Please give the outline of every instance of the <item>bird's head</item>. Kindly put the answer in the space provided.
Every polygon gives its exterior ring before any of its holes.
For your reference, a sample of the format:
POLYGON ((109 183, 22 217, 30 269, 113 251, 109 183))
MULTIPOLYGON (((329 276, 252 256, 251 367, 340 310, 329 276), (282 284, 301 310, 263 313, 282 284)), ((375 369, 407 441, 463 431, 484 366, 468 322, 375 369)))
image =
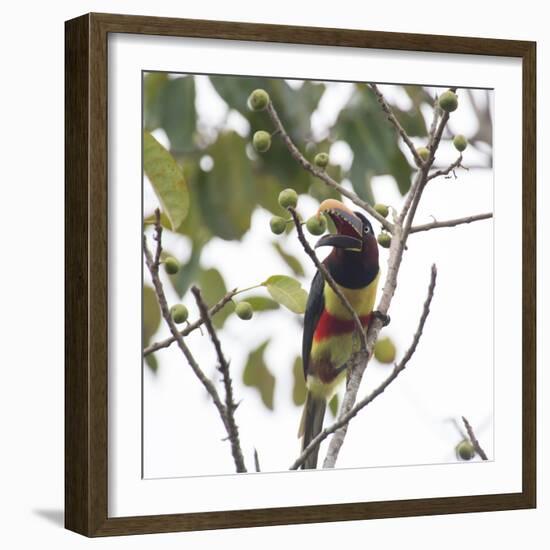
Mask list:
POLYGON ((372 226, 368 220, 363 214, 353 211, 340 201, 333 199, 327 199, 320 204, 318 212, 330 217, 336 229, 336 233, 324 235, 316 244, 314 247, 329 246, 351 252, 364 253, 373 247, 377 248, 376 239, 374 235, 372 226))

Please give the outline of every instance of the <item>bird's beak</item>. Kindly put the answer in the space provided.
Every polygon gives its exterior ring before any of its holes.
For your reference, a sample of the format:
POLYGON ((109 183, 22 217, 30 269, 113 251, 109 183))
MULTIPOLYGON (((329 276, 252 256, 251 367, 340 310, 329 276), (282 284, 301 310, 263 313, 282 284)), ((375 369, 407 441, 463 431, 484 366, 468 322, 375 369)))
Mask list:
POLYGON ((363 243, 362 237, 363 233, 363 221, 351 211, 346 205, 339 201, 334 199, 327 199, 320 204, 318 212, 329 216, 336 227, 337 233, 325 235, 316 243, 315 248, 323 246, 331 246, 343 249, 361 251, 363 243))

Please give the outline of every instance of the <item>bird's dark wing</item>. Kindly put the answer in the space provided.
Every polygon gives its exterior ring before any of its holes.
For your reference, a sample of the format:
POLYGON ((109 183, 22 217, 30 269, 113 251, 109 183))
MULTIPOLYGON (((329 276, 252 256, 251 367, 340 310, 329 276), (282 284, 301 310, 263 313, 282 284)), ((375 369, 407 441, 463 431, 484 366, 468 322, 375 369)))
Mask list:
POLYGON ((304 376, 307 377, 308 365, 312 345, 313 337, 315 331, 320 317, 324 309, 325 304, 324 297, 324 278, 318 270, 312 281, 304 317, 304 323, 302 347, 302 353, 304 376))

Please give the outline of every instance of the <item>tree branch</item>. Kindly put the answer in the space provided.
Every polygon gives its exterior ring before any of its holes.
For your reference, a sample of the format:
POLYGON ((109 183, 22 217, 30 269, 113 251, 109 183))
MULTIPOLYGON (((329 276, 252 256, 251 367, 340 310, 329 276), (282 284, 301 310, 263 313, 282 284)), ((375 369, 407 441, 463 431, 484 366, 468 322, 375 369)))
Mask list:
MULTIPOLYGON (((157 249, 154 258, 147 245, 147 240, 145 234, 143 237, 143 248, 146 264, 150 272, 153 283, 162 315, 180 349, 184 355, 188 363, 196 376, 211 397, 229 436, 230 435, 227 412, 212 381, 206 376, 197 363, 178 330, 171 316, 168 306, 162 283, 159 276, 160 257, 162 249, 161 243, 162 227, 160 223, 160 211, 156 208, 155 215, 155 234, 154 238, 157 242, 157 249)), ((236 465, 238 471, 238 465, 236 465)))
POLYGON ((476 452, 482 460, 487 461, 488 459, 487 455, 481 447, 470 424, 466 418, 462 415, 462 420, 466 429, 469 438, 476 452))
POLYGON ((270 101, 267 107, 267 111, 276 129, 276 133, 280 135, 291 155, 302 167, 316 177, 324 182, 330 187, 337 190, 341 194, 349 199, 355 204, 366 211, 382 225, 389 233, 393 233, 393 224, 383 217, 367 202, 362 200, 354 193, 345 188, 328 175, 324 169, 320 169, 309 162, 302 154, 296 146, 286 131, 272 103, 270 101))
POLYGON ((446 169, 441 169, 429 174, 426 181, 429 181, 440 176, 446 176, 457 168, 462 166, 462 162, 463 158, 461 153, 458 158, 450 165, 446 169))
POLYGON ((424 165, 424 162, 418 153, 415 146, 397 119, 378 87, 375 83, 368 83, 369 86, 376 96, 381 107, 388 119, 396 129, 411 153, 415 161, 416 165, 420 167, 424 165))
POLYGON ((240 444, 238 427, 236 423, 234 413, 238 406, 234 400, 231 375, 230 376, 229 364, 224 355, 222 349, 221 344, 214 327, 206 304, 203 299, 200 291, 196 286, 192 286, 191 291, 193 294, 201 315, 201 317, 207 329, 215 348, 219 363, 218 370, 221 372, 225 391, 225 407, 227 422, 227 431, 231 446, 233 458, 238 472, 246 472, 242 450, 240 444))
MULTIPOLYGON (((428 289, 427 297, 424 303, 421 316, 411 344, 400 362, 394 366, 391 374, 375 390, 360 401, 349 411, 340 417, 330 426, 322 430, 309 444, 291 466, 290 469, 294 470, 299 468, 318 445, 331 434, 336 432, 347 426, 352 418, 356 416, 359 412, 385 391, 385 390, 399 375, 406 367, 415 352, 423 332, 426 320, 429 314, 431 302, 433 298, 436 283, 437 271, 435 263, 431 269, 430 283, 428 289)), ((337 458, 328 453, 323 468, 331 468, 337 458)))
MULTIPOLYGON (((222 309, 227 303, 231 301, 234 296, 240 292, 238 289, 233 289, 226 294, 223 298, 210 308, 208 312, 210 317, 212 317, 222 309)), ((176 338, 172 336, 163 340, 150 345, 143 350, 143 355, 144 357, 154 352, 169 346, 176 341, 176 338)), ((204 324, 204 319, 201 317, 196 321, 187 325, 185 329, 178 332, 183 338, 204 324)))
POLYGON ((367 338, 363 326, 359 317, 344 294, 340 290, 333 278, 324 265, 320 261, 306 239, 302 227, 301 223, 294 208, 290 207, 288 209, 291 215, 295 225, 300 243, 317 268, 321 273, 324 279, 340 300, 353 319, 359 336, 361 346, 361 350, 365 355, 367 348, 367 338))
POLYGON ((440 228, 454 227, 459 225, 472 223, 472 222, 484 220, 489 219, 493 217, 493 213, 485 213, 449 220, 439 222, 437 221, 426 224, 419 225, 411 227, 410 233, 415 233, 440 228))

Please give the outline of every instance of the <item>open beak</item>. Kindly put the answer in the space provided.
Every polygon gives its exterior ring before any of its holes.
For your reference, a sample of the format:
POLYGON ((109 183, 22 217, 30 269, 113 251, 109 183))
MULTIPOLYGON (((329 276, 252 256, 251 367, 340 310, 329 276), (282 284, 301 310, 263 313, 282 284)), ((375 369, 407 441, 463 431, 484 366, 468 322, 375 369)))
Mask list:
POLYGON ((362 238, 363 232, 363 223, 361 219, 352 212, 348 207, 338 200, 332 199, 327 199, 320 204, 318 214, 322 213, 330 217, 336 227, 337 233, 325 235, 316 243, 315 248, 323 246, 332 246, 338 248, 359 251, 362 249, 363 242, 362 238))

